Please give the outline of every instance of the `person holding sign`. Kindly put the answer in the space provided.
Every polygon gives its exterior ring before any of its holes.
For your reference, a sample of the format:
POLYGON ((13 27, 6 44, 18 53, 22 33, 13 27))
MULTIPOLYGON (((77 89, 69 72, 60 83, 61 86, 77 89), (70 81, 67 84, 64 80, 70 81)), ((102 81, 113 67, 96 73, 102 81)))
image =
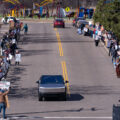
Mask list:
POLYGON ((4 91, 0 89, 0 113, 2 108, 3 110, 3 118, 5 119, 6 118, 5 114, 6 108, 6 96, 9 92, 9 91, 8 89, 5 93, 4 91))

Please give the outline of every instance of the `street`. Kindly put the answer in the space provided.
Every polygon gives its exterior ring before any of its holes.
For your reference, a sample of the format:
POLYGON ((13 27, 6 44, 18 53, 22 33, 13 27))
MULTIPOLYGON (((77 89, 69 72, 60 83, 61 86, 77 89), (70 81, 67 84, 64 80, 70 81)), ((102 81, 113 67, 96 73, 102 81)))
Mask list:
POLYGON ((23 41, 19 43, 19 48, 22 55, 22 61, 20 66, 15 66, 13 60, 7 79, 11 81, 11 90, 9 96, 10 108, 6 110, 7 117, 13 119, 28 120, 32 119, 37 120, 44 120, 42 119, 55 120, 73 120, 77 119, 84 120, 108 120, 108 119, 112 120, 112 110, 113 104, 116 104, 120 98, 120 79, 117 78, 112 62, 107 52, 102 44, 99 45, 99 47, 96 47, 92 38, 82 36, 78 35, 75 28, 73 28, 71 24, 66 24, 66 29, 58 28, 54 29, 52 23, 47 23, 32 22, 32 24, 28 23, 29 29, 28 35, 21 35, 21 41, 23 41), (38 100, 38 86, 36 82, 40 77, 42 75, 63 75, 70 82, 67 86, 68 92, 67 101, 60 101, 56 99, 52 99, 40 102, 38 100))

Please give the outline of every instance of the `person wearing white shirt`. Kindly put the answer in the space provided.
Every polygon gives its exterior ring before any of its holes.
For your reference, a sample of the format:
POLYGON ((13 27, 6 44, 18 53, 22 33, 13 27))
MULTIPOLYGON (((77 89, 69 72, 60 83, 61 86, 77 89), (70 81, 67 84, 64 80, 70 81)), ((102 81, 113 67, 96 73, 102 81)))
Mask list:
POLYGON ((11 61, 13 57, 11 54, 12 53, 9 53, 7 59, 8 63, 11 64, 11 61))
POLYGON ((14 37, 12 40, 12 44, 16 44, 16 39, 14 37))
POLYGON ((21 61, 21 55, 17 49, 15 56, 15 65, 19 65, 21 61))

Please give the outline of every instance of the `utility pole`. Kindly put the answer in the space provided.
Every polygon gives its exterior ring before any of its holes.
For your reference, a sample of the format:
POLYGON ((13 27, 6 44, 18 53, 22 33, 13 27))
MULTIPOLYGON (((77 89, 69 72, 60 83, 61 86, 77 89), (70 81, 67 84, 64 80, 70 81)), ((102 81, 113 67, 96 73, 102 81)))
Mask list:
POLYGON ((78 11, 78 15, 79 13, 80 4, 79 0, 77 0, 78 11))
POLYGON ((79 3, 80 4, 79 0, 77 0, 77 5, 79 10, 80 5, 79 7, 79 3))

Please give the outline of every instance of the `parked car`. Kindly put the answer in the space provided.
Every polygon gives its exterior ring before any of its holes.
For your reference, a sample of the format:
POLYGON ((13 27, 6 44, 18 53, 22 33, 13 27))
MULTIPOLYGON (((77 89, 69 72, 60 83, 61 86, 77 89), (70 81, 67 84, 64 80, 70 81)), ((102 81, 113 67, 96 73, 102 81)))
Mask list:
POLYGON ((66 17, 74 17, 76 13, 77 12, 71 12, 67 14, 66 17))
POLYGON ((78 20, 76 24, 77 29, 78 28, 82 25, 80 24, 88 25, 90 25, 88 24, 90 23, 85 20, 78 20))
POLYGON ((85 18, 81 17, 76 17, 78 18, 74 18, 73 21, 72 25, 75 27, 76 27, 78 19, 79 20, 85 20, 85 18))
POLYGON ((61 75, 44 75, 42 76, 41 76, 40 80, 37 81, 38 85, 38 100, 41 101, 45 99, 47 97, 59 97, 63 99, 64 100, 66 100, 66 93, 67 95, 66 90, 66 88, 63 76, 61 75))
POLYGON ((8 22, 18 20, 20 19, 16 19, 16 18, 11 16, 7 16, 7 17, 2 18, 1 22, 4 23, 10 23, 8 22))
POLYGON ((65 23, 63 19, 59 18, 58 18, 56 19, 55 19, 53 24, 55 29, 55 27, 60 27, 65 28, 65 23))

